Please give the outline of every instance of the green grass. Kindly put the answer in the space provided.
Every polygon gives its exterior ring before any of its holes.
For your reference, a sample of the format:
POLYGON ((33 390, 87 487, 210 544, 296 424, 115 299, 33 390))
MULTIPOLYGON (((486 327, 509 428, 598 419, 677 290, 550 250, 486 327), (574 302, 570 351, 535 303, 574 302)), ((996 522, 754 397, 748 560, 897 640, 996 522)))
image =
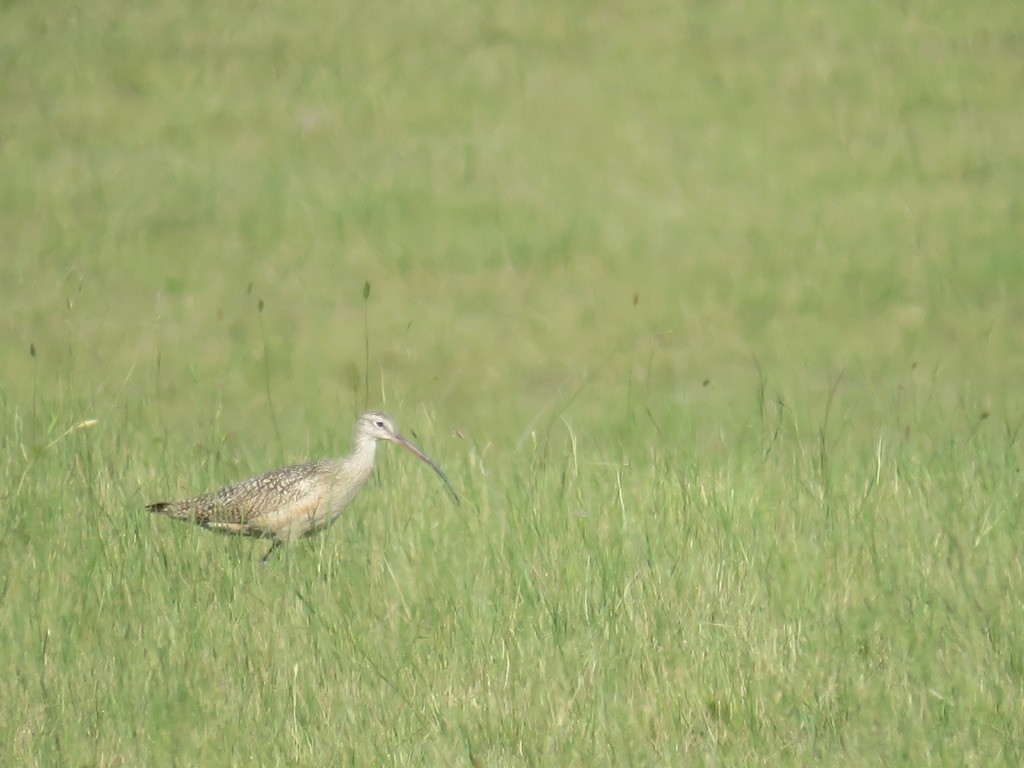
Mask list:
POLYGON ((102 0, 91 5, 7 4, 0 15, 0 765, 170 765, 1020 765, 1024 760, 1024 539, 1021 527, 1024 315, 1024 15, 1014 2, 859 3, 846 8, 802 2, 475 4, 136 5, 102 0), (145 514, 145 502, 194 493, 289 462, 347 452, 353 418, 366 402, 383 407, 445 468, 465 499, 455 508, 431 473, 401 452, 383 449, 377 475, 335 527, 261 568, 262 543, 224 538, 145 514))

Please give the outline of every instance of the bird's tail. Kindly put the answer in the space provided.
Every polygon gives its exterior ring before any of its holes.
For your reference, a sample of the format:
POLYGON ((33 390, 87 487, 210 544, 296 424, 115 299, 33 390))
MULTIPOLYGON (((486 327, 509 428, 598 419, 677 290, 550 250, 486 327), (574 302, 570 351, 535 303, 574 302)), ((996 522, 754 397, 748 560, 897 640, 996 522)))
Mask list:
POLYGON ((159 502, 148 504, 145 508, 152 513, 159 514, 177 520, 197 523, 205 526, 210 520, 215 507, 204 497, 166 502, 159 502))
POLYGON ((180 519, 182 515, 182 505, 177 502, 157 502, 145 505, 145 509, 152 513, 164 515, 171 518, 180 519))

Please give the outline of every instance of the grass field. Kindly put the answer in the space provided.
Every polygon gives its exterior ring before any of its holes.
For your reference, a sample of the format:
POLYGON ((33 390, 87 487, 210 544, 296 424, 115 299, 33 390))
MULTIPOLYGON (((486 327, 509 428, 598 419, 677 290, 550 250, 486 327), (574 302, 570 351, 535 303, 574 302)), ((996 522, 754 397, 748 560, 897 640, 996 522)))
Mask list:
POLYGON ((1024 391, 1024 14, 1018 2, 803 2, 465 3, 133 4, 102 0, 93 4, 5 3, 0 20, 0 765, 792 766, 1018 766, 1024 763, 1024 391), (263 546, 147 516, 145 502, 192 494, 293 461, 348 452, 354 418, 365 406, 382 407, 445 468, 464 498, 456 508, 428 470, 397 450, 383 449, 376 476, 334 528, 260 567, 263 546))

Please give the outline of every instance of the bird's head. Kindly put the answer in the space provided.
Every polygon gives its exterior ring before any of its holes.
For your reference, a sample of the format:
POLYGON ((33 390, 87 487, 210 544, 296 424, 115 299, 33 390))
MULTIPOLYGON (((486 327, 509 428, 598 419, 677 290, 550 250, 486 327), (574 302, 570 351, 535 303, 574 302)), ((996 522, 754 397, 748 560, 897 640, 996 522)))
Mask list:
POLYGON ((377 411, 370 411, 361 416, 357 425, 357 432, 376 440, 386 440, 400 443, 402 439, 390 417, 385 413, 377 411))
POLYGON ((429 466, 443 481, 457 504, 459 498, 446 475, 435 462, 399 433, 390 417, 382 412, 376 411, 369 411, 361 416, 356 427, 357 444, 361 438, 369 438, 375 440, 385 440, 402 446, 412 453, 429 466))

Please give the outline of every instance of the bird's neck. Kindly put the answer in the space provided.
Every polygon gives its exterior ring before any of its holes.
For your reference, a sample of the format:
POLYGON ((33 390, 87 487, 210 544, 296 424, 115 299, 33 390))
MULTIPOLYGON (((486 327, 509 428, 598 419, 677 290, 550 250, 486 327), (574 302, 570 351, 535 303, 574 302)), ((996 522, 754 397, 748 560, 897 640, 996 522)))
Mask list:
POLYGON ((329 462, 326 469, 332 476, 326 506, 328 519, 334 519, 354 497, 370 476, 373 470, 376 447, 376 440, 357 435, 355 441, 352 453, 346 457, 329 462))
POLYGON ((373 471, 377 441, 369 436, 357 434, 352 453, 342 461, 343 471, 354 482, 360 484, 364 482, 373 471))
POLYGON ((374 438, 361 434, 356 436, 353 451, 350 458, 357 464, 366 464, 372 467, 374 461, 377 442, 374 438))

